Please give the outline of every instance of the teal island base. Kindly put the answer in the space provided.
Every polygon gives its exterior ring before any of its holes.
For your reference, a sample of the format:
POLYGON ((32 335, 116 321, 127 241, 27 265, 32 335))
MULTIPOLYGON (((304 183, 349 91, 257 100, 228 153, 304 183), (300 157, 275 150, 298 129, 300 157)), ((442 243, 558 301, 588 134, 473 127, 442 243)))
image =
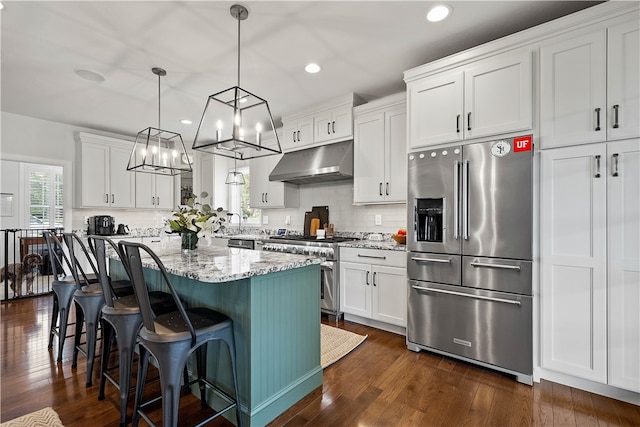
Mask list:
MULTIPOLYGON (((320 365, 320 265, 311 265, 227 282, 213 283, 203 282, 181 276, 171 275, 172 283, 187 306, 206 306, 226 314, 233 320, 237 354, 240 409, 246 426, 264 426, 313 390, 322 385, 322 369, 320 365)), ((208 351, 207 377, 229 394, 233 395, 232 380, 228 352, 224 344, 210 343, 208 351)), ((160 290, 159 272, 146 268, 145 275, 151 287, 160 290)), ((209 405, 215 409, 223 408, 225 403, 211 393, 208 397, 209 405)), ((111 260, 111 277, 123 276, 121 263, 111 260)), ((229 412, 224 417, 235 423, 235 413, 229 412)), ((199 391, 195 385, 192 392, 199 396, 199 391)), ((191 372, 194 365, 191 360, 189 368, 191 372)))

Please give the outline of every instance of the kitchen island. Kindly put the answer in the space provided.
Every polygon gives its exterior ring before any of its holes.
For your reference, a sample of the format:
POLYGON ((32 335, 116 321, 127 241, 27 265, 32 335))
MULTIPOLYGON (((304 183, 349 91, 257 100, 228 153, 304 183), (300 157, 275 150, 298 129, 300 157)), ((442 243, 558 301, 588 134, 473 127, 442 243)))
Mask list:
MULTIPOLYGON (((187 306, 205 306, 224 313, 233 320, 236 344, 239 397, 239 404, 246 426, 263 426, 303 397, 322 384, 322 370, 320 363, 320 259, 299 255, 202 245, 194 251, 183 253, 178 242, 150 244, 149 246, 163 262, 180 297, 187 306)), ((216 343, 209 343, 207 376, 229 394, 233 395, 227 348, 216 343)), ((155 266, 143 257, 147 282, 153 290, 163 290, 160 273, 155 266)), ((120 260, 110 259, 110 275, 117 279, 125 275, 120 260)), ((224 407, 223 403, 210 394, 208 401, 214 409, 224 407)), ((235 422, 235 414, 225 414, 230 421, 235 422)), ((193 364, 191 360, 188 368, 191 373, 193 364)))

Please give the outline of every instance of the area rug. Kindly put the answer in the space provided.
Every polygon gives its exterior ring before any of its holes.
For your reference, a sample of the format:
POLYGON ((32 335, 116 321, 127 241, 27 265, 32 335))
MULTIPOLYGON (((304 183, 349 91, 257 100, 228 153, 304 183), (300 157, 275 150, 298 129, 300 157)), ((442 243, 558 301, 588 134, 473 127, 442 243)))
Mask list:
POLYGON ((361 344, 367 337, 350 332, 323 324, 321 324, 321 367, 325 368, 342 358, 361 344))
POLYGON ((42 409, 11 420, 0 424, 0 427, 64 427, 57 413, 51 407, 47 407, 42 409))

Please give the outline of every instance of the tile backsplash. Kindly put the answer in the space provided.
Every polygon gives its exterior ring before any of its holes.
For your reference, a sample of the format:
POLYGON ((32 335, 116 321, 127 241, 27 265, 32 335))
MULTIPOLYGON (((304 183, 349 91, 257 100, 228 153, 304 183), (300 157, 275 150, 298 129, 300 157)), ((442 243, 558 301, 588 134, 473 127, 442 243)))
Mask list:
MULTIPOLYGON (((264 224, 260 229, 271 230, 282 228, 301 232, 304 227, 304 214, 315 206, 328 206, 330 222, 334 224, 336 232, 361 232, 392 233, 402 227, 406 227, 406 204, 363 205, 359 206, 353 205, 353 181, 344 181, 321 184, 299 186, 299 208, 283 209, 263 209, 262 216, 268 218, 268 224, 264 224), (375 216, 380 215, 382 219, 382 225, 375 225, 375 216), (291 223, 285 224, 288 215, 291 223)), ((171 215, 171 211, 139 210, 87 209, 73 209, 73 230, 86 230, 87 226, 84 218, 95 215, 111 215, 115 217, 116 225, 121 223, 128 225, 130 229, 164 228, 164 220, 171 215)))

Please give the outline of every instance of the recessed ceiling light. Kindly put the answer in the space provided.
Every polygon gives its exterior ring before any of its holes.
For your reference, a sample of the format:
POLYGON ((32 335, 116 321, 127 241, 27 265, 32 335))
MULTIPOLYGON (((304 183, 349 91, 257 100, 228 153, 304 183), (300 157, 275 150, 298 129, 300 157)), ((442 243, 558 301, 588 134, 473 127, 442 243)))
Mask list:
POLYGON ((444 5, 439 5, 432 8, 427 14, 427 20, 431 22, 437 22, 442 20, 446 18, 451 12, 451 7, 444 5))
POLYGON ((0 10, 4 9, 4 5, 1 1, 0 4, 0 10))
POLYGON ((80 77, 87 80, 97 82, 101 82, 105 80, 105 77, 97 72, 89 70, 83 69, 75 69, 74 72, 80 77))
POLYGON ((305 71, 309 73, 318 73, 321 69, 321 68, 318 64, 314 63, 309 63, 309 64, 305 66, 305 71))
POLYGON ((193 122, 191 120, 187 119, 182 119, 180 122, 183 124, 187 125, 191 125, 193 122))

